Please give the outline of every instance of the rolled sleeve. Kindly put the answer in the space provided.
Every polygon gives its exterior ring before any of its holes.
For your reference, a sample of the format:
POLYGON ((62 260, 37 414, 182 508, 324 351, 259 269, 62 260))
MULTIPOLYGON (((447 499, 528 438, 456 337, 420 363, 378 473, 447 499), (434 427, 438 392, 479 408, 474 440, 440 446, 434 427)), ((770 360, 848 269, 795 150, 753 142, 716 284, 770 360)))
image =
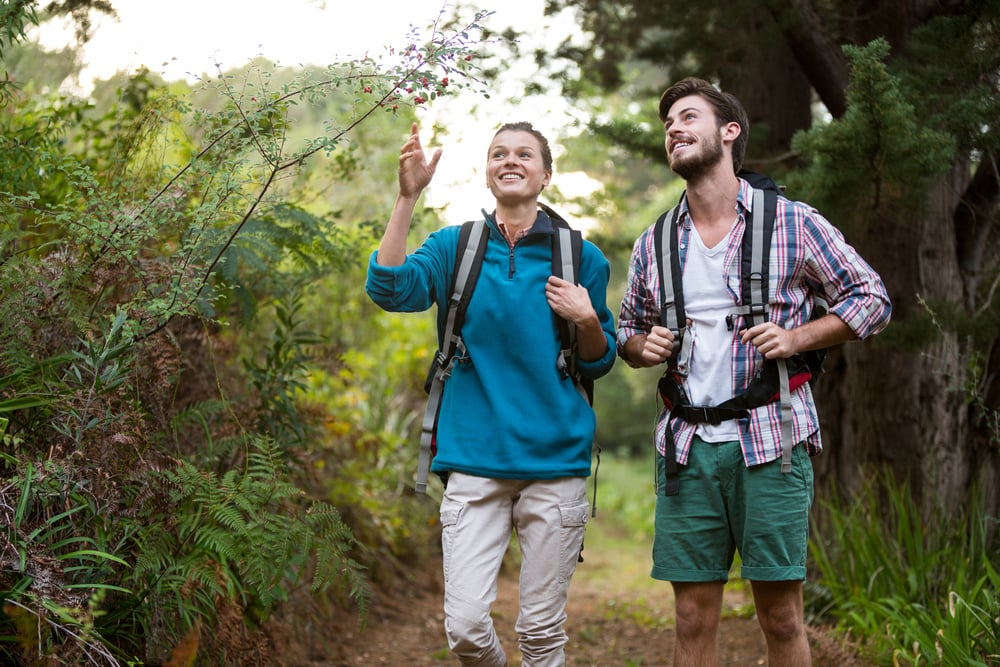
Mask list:
POLYGON ((885 285, 879 275, 844 238, 842 234, 819 214, 813 210, 806 223, 813 267, 819 274, 829 306, 828 311, 841 319, 854 333, 858 339, 865 339, 880 332, 888 325, 891 315, 891 305, 885 285))
POLYGON ((577 369, 583 376, 593 380, 603 376, 609 372, 613 366, 616 358, 616 348, 613 334, 605 330, 605 338, 607 339, 608 345, 606 352, 602 357, 596 360, 585 360, 577 357, 577 369))
POLYGON ((628 271, 625 291, 622 298, 616 339, 617 354, 627 362, 627 358, 624 354, 624 346, 631 337, 640 334, 647 334, 659 321, 660 314, 656 296, 659 291, 659 277, 654 269, 656 264, 649 261, 655 251, 653 229, 652 225, 641 234, 634 244, 628 271))
POLYGON ((385 266, 377 263, 377 250, 369 258, 365 289, 372 301, 385 310, 392 312, 419 312, 429 309, 437 300, 437 296, 447 290, 446 279, 449 275, 453 264, 458 232, 458 227, 447 227, 431 233, 425 241, 398 266, 385 266))
POLYGON ((419 280, 418 275, 407 263, 397 266, 381 266, 376 261, 377 250, 370 256, 366 285, 366 292, 375 304, 390 312, 418 312, 430 308, 431 302, 425 283, 419 280))

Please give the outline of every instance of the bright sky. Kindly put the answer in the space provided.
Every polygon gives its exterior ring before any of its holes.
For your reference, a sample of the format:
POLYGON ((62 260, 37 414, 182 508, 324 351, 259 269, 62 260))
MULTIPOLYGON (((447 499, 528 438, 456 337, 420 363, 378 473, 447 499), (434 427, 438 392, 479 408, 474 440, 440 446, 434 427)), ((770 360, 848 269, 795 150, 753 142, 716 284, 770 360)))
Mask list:
MULTIPOLYGON (((149 0, 111 0, 119 19, 95 15, 93 35, 83 51, 84 68, 80 84, 85 90, 94 79, 109 78, 117 71, 135 71, 144 66, 169 80, 192 79, 202 73, 214 73, 218 62, 224 69, 241 66, 261 55, 284 66, 331 63, 370 53, 381 53, 384 46, 401 44, 413 26, 428 37, 429 27, 444 7, 451 11, 456 3, 445 0, 176 0, 168 3, 149 0)), ((556 145, 579 115, 560 96, 527 101, 520 99, 525 78, 533 74, 533 67, 523 64, 510 68, 487 103, 481 98, 445 97, 421 113, 428 129, 435 119, 447 123, 453 132, 442 140, 444 155, 426 197, 431 206, 446 207, 445 218, 456 223, 477 214, 480 208, 492 204, 482 173, 487 146, 497 125, 507 121, 529 120, 556 145)), ((568 18, 554 24, 543 16, 544 0, 507 0, 495 8, 480 2, 478 8, 494 12, 483 24, 496 33, 512 25, 520 29, 539 27, 529 43, 554 44, 577 29, 568 18)), ((594 186, 586 175, 560 173, 556 146, 556 173, 552 182, 567 194, 591 190, 594 186)), ((72 35, 68 28, 51 25, 40 31, 40 41, 51 48, 65 45, 72 35)), ((461 1, 463 18, 473 18, 476 9, 461 1)), ((421 134, 426 148, 438 145, 427 132, 421 134)))

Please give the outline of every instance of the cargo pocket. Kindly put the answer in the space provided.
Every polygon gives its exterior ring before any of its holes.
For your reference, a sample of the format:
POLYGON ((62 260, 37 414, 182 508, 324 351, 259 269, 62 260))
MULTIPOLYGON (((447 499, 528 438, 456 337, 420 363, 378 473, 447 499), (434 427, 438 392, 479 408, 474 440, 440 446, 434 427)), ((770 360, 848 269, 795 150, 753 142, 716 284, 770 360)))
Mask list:
POLYGON ((440 507, 440 518, 442 529, 443 572, 446 583, 450 578, 452 557, 456 532, 463 505, 460 503, 444 499, 440 507))
POLYGON ((567 583, 575 571, 583 541, 585 526, 588 518, 589 506, 587 501, 564 504, 559 506, 562 527, 561 534, 561 542, 562 548, 560 570, 559 575, 561 583, 567 583))

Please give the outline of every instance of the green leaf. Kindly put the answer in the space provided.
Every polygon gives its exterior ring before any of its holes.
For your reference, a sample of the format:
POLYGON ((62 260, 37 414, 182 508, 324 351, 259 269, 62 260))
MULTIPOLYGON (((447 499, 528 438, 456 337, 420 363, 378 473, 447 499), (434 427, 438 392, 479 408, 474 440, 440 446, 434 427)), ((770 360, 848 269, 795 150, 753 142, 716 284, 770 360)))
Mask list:
POLYGON ((98 561, 111 561, 116 562, 126 567, 130 567, 129 563, 117 556, 98 550, 85 549, 76 551, 60 556, 60 560, 68 560, 74 558, 84 559, 89 558, 98 561))

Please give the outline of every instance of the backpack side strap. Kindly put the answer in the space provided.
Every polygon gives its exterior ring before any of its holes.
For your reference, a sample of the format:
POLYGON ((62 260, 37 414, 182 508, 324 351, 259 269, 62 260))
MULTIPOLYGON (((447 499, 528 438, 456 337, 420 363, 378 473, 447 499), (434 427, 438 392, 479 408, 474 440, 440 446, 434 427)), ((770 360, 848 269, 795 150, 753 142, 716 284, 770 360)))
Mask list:
POLYGON ((489 236, 489 228, 482 218, 462 224, 456 251, 456 263, 452 278, 452 286, 449 300, 445 327, 442 333, 441 345, 432 362, 425 385, 428 397, 421 428, 421 435, 415 489, 418 494, 425 494, 434 444, 434 440, 445 380, 450 376, 456 352, 464 352, 464 344, 461 337, 461 328, 469 301, 482 264, 489 236))

